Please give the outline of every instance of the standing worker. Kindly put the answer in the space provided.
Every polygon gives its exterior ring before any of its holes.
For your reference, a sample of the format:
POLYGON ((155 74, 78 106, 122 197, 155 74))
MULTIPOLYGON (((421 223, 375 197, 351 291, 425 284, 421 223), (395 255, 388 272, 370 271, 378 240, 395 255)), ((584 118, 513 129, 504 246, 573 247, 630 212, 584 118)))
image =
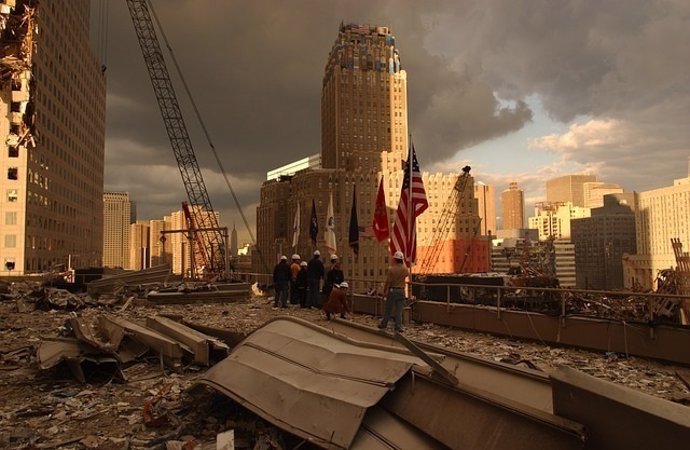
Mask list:
POLYGON ((299 303, 298 299, 299 299, 296 286, 296 282, 297 276, 300 271, 300 263, 301 257, 297 254, 292 254, 292 262, 290 266, 291 273, 290 284, 290 304, 295 305, 299 303))
POLYGON ((313 254, 313 258, 308 263, 307 269, 308 275, 308 293, 307 306, 311 308, 318 308, 320 303, 320 287, 321 281, 324 277, 324 266, 320 259, 320 253, 317 249, 313 254))
POLYGON ((279 305, 284 308, 287 308, 288 286, 291 275, 290 268, 287 262, 287 257, 283 255, 280 259, 280 261, 275 267, 273 273, 273 278, 275 293, 273 308, 277 308, 279 305))
POLYGON ((409 275, 409 270, 404 264, 404 257, 401 251, 396 251, 394 255, 394 263, 388 270, 387 276, 383 290, 383 294, 386 298, 383 317, 378 327, 383 330, 386 330, 388 321, 391 316, 394 307, 396 311, 395 316, 395 332, 402 332, 402 313, 405 297, 405 280, 409 275))
POLYGON ((305 261, 300 262, 300 271, 297 275, 296 280, 296 290, 299 304, 301 308, 305 308, 307 306, 306 303, 308 284, 308 275, 307 266, 309 264, 305 261))

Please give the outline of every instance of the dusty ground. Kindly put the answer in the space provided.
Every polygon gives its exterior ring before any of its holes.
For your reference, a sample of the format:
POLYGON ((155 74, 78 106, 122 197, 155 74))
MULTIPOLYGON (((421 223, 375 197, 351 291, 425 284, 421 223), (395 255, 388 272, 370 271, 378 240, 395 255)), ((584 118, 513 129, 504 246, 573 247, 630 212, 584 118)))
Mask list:
MULTIPOLYGON (((63 311, 37 311, 20 314, 14 301, 0 302, 0 444, 0 448, 98 448, 102 449, 149 448, 174 437, 192 436, 201 442, 212 442, 218 432, 234 427, 240 447, 255 448, 257 437, 262 438, 256 448, 272 448, 267 442, 289 439, 252 415, 240 410, 220 396, 204 390, 192 396, 185 391, 203 369, 191 366, 181 373, 171 373, 163 369, 156 358, 130 366, 124 370, 128 380, 127 384, 79 385, 67 374, 54 370, 41 372, 36 367, 32 349, 42 337, 60 335, 65 320, 71 313, 63 311), (169 390, 161 409, 170 413, 160 428, 144 426, 142 413, 145 401, 162 388, 169 390)), ((641 359, 594 353, 575 349, 559 348, 423 324, 410 324, 404 332, 408 337, 496 360, 528 361, 539 369, 548 372, 558 365, 565 364, 599 377, 669 400, 687 402, 688 390, 675 374, 677 367, 641 359)), ((81 310, 78 314, 88 316, 105 311, 133 319, 164 313, 181 315, 190 321, 247 332, 251 331, 278 314, 295 315, 318 323, 325 320, 319 311, 296 309, 273 310, 265 298, 258 298, 241 303, 201 305, 134 306, 118 313, 119 306, 103 309, 94 307, 81 310)), ((367 325, 376 325, 375 318, 356 314, 350 320, 367 325)))

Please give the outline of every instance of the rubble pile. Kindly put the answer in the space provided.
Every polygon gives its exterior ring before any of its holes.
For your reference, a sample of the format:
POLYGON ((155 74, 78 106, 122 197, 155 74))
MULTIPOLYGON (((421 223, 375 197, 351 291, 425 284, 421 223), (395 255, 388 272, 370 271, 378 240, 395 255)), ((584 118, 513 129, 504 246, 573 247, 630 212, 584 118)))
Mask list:
MULTIPOLYGON (((188 390, 198 376, 206 371, 206 366, 195 359, 192 343, 182 344, 178 359, 175 352, 161 356, 164 351, 171 351, 168 346, 155 347, 150 343, 137 346, 135 337, 147 330, 161 333, 152 328, 154 319, 198 325, 211 330, 224 330, 240 337, 245 336, 279 314, 296 316, 319 323, 326 323, 320 311, 296 308, 273 311, 268 297, 255 297, 223 304, 142 304, 124 297, 111 304, 93 303, 82 296, 26 285, 18 285, 0 299, 0 412, 0 448, 215 448, 216 436, 234 429, 235 448, 278 448, 282 445, 298 445, 293 436, 282 432, 226 398, 209 390, 188 390), (122 376, 101 376, 79 382, 63 363, 44 370, 39 369, 38 349, 47 342, 67 339, 97 349, 99 355, 113 358, 122 376), (35 304, 30 299, 33 292, 42 292, 41 296, 66 299, 64 303, 53 301, 51 308, 20 309, 19 304, 35 304), (123 329, 123 336, 119 347, 115 337, 101 329, 107 323, 115 324, 111 330, 123 329), (76 309, 69 305, 73 298, 82 299, 83 305, 76 309)), ((658 397, 683 403, 688 401, 690 390, 675 373, 680 368, 618 354, 600 354, 574 349, 557 348, 425 324, 409 324, 404 332, 407 337, 500 361, 536 368, 548 373, 561 363, 658 397)), ((355 314, 350 320, 375 327, 377 318, 355 314)), ((211 360, 215 344, 221 346, 217 336, 206 341, 211 360)), ((179 344, 182 337, 167 337, 179 344)), ((96 368, 97 364, 87 366, 87 371, 96 368)))

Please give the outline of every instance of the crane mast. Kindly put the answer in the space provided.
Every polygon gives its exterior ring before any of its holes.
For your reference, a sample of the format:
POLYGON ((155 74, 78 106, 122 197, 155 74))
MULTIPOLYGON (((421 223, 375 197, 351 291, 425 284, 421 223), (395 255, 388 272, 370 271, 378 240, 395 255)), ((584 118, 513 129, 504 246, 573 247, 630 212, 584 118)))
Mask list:
POLYGON ((174 153, 190 205, 184 212, 188 230, 201 230, 194 233, 196 238, 192 244, 192 256, 197 264, 201 263, 209 274, 221 274, 225 267, 225 242, 219 226, 218 219, 212 207, 209 197, 181 111, 158 40, 148 5, 148 0, 126 0, 129 11, 157 101, 159 106, 169 140, 174 153))
POLYGON ((435 265, 452 224, 457 214, 458 203, 465 191, 470 177, 470 166, 466 166, 462 168, 462 174, 457 178, 453 189, 443 208, 434 233, 431 238, 426 254, 420 266, 420 273, 424 274, 428 274, 435 265))

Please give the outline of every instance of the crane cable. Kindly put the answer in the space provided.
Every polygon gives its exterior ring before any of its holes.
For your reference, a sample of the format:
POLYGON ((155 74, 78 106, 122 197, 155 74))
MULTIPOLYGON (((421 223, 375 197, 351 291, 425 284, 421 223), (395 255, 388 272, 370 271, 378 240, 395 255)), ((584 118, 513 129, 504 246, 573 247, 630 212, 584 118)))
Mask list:
POLYGON ((269 270, 257 245, 255 237, 250 228, 249 224, 222 163, 198 108, 175 56, 153 6, 151 0, 147 0, 149 8, 163 39, 163 41, 170 55, 177 73, 183 85, 186 94, 192 106, 201 127, 228 188, 230 191, 237 209, 242 217, 243 222, 260 259, 261 264, 265 270, 269 270))

